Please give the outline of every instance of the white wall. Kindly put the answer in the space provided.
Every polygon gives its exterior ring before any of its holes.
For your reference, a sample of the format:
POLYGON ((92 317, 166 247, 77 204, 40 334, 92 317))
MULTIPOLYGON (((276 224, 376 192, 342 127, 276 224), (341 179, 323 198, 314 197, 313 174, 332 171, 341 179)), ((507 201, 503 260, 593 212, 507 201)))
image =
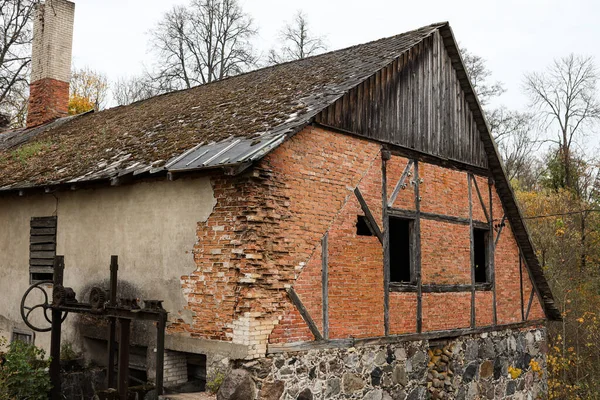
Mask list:
MULTIPOLYGON (((58 215, 57 254, 65 256, 65 286, 73 287, 79 301, 88 302, 81 295, 93 285, 108 288, 110 255, 119 255, 119 280, 124 283, 121 290, 129 286, 141 298, 165 300, 164 306, 170 313, 170 318, 182 318, 188 321, 192 314, 183 310, 186 301, 181 290, 180 277, 195 270, 193 247, 197 240, 196 229, 198 222, 207 220, 216 202, 208 177, 165 182, 138 183, 126 186, 60 192, 19 197, 14 195, 0 197, 0 335, 9 336, 13 327, 24 327, 19 311, 21 297, 29 286, 29 229, 31 217, 58 215)), ((76 317, 70 315, 63 331, 65 340, 73 340, 76 317)), ((36 345, 49 348, 50 333, 36 334, 36 345)), ((130 293, 122 293, 124 298, 130 293)))

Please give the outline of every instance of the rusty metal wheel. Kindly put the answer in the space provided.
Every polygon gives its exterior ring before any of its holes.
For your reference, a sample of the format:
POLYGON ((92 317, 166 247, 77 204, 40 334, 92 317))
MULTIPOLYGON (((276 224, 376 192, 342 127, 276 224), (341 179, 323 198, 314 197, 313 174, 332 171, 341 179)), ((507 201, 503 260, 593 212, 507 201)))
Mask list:
MULTIPOLYGON (((26 325, 33 330, 39 332, 47 332, 51 330, 52 319, 51 312, 51 305, 49 302, 49 297, 47 291, 48 289, 43 285, 49 285, 53 284, 53 281, 40 281, 30 286, 24 294, 21 301, 20 312, 23 320, 26 325), (32 314, 37 310, 41 310, 42 313, 45 319, 50 325, 49 327, 41 327, 34 325, 31 319, 33 318, 32 314), (43 297, 43 302, 33 305, 28 305, 27 301, 29 297, 34 297, 35 293, 39 293, 40 291, 43 297)), ((61 317, 61 321, 65 320, 68 314, 66 311, 61 317)))

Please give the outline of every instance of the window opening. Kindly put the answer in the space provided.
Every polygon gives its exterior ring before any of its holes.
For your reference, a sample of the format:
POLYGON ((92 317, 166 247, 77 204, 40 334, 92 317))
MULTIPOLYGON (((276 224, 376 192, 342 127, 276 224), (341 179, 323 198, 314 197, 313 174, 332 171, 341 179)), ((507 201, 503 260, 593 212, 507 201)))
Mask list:
POLYGON ((369 226, 369 222, 365 216, 358 215, 360 216, 357 216, 356 229, 356 234, 359 236, 373 236, 373 235, 369 226))
POLYGON ((411 268, 411 259, 412 261, 411 246, 412 220, 404 219, 393 217, 389 217, 389 237, 390 259, 390 282, 412 283, 411 268))
POLYGON ((475 279, 476 283, 488 283, 488 230, 473 228, 474 252, 474 257, 475 279))

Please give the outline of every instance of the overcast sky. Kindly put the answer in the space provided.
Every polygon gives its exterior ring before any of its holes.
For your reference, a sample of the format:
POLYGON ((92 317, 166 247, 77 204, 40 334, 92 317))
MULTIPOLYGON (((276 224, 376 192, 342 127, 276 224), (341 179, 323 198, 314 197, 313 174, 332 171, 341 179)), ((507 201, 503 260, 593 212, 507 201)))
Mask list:
MULTIPOLYGON (((543 70, 555 57, 565 56, 571 52, 594 56, 600 63, 600 25, 597 20, 600 15, 600 2, 589 0, 478 0, 460 1, 438 0, 419 1, 383 0, 308 0, 298 1, 254 0, 240 0, 244 10, 251 15, 259 31, 255 46, 265 53, 277 43, 277 34, 286 21, 291 20, 296 10, 302 9, 307 15, 313 31, 326 37, 329 49, 337 49, 400 33, 436 22, 449 21, 460 44, 472 52, 485 58, 496 79, 502 81, 508 90, 500 102, 511 108, 520 109, 526 106, 527 101, 521 92, 523 72, 543 70)), ((73 56, 75 67, 87 66, 107 74, 110 80, 139 73, 144 62, 148 63, 148 32, 168 9, 177 4, 186 4, 188 1, 154 0, 75 0, 76 8, 73 56)))

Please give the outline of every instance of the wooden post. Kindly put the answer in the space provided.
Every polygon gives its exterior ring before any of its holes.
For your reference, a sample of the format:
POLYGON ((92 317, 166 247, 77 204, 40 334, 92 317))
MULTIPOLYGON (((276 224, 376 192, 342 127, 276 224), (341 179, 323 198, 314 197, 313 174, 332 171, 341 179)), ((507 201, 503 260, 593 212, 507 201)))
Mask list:
MULTIPOLYGON (((49 373, 52 384, 51 395, 51 400, 58 400, 62 399, 60 367, 61 327, 62 323, 61 319, 62 315, 61 311, 56 309, 53 306, 51 313, 52 318, 51 333, 51 345, 50 354, 51 360, 49 373)), ((64 256, 55 256, 53 270, 53 281, 54 289, 63 285, 64 271, 64 256)))
POLYGON ((495 242, 493 232, 494 232, 493 213, 493 199, 492 195, 493 193, 492 189, 493 183, 491 180, 488 182, 489 196, 489 229, 488 242, 489 264, 489 275, 491 279, 492 287, 493 305, 493 326, 497 325, 497 309, 496 290, 495 267, 495 242))
POLYGON ((421 269, 421 247, 420 224, 421 213, 420 206, 420 192, 419 187, 420 183, 419 170, 419 161, 415 159, 414 164, 415 199, 416 217, 414 223, 414 244, 415 266, 417 290, 417 332, 422 333, 422 292, 421 269))
POLYGON ((522 258, 520 250, 519 251, 519 266, 520 286, 520 295, 521 309, 522 321, 525 321, 524 299, 523 277, 522 270, 522 258))
MULTIPOLYGON (((107 350, 108 354, 107 367, 107 388, 115 388, 115 376, 114 365, 115 361, 116 325, 116 317, 109 317, 109 330, 107 350)), ((117 293, 117 282, 118 260, 118 256, 114 255, 111 256, 110 271, 109 305, 113 307, 117 305, 116 299, 117 293)))
POLYGON ((384 335, 389 336, 389 295, 390 273, 390 256, 389 241, 390 237, 389 228, 388 205, 387 192, 387 161, 390 159, 391 155, 386 149, 382 149, 382 208, 383 230, 383 238, 382 242, 384 266, 384 277, 383 281, 384 291, 384 335))
POLYGON ((322 314, 323 336, 324 339, 329 339, 329 326, 328 303, 328 232, 326 232, 322 239, 322 314))
POLYGON ((471 309, 470 322, 471 328, 474 328, 476 324, 475 284, 474 251, 473 221, 473 215, 472 192, 472 176, 469 172, 467 175, 468 189, 469 210, 470 232, 470 252, 471 286, 471 309))
POLYGON ((120 331, 119 348, 118 382, 118 388, 119 398, 122 400, 127 400, 129 377, 129 353, 130 331, 130 320, 126 318, 119 318, 120 331))

